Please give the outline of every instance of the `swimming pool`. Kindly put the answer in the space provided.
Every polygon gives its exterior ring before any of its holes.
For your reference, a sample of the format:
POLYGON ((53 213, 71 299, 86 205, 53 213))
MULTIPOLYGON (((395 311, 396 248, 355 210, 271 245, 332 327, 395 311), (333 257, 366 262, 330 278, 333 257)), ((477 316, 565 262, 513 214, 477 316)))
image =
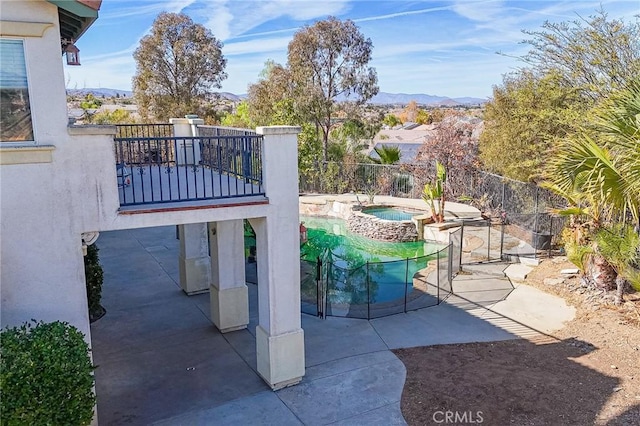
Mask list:
POLYGON ((410 212, 394 207, 373 207, 369 208, 364 208, 362 212, 367 214, 372 215, 380 219, 394 221, 406 221, 411 220, 413 216, 414 216, 420 213, 416 213, 410 212))
MULTIPOLYGON (((362 236, 350 233, 344 220, 338 219, 305 216, 301 218, 307 228, 308 241, 301 246, 301 260, 315 264, 320 257, 324 265, 323 274, 327 278, 329 291, 329 302, 336 304, 353 304, 381 303, 404 299, 413 289, 413 277, 420 270, 426 268, 433 255, 441 246, 423 241, 399 243, 373 240, 362 236)), ((313 291, 313 283, 307 282, 308 289, 301 290, 313 291)))

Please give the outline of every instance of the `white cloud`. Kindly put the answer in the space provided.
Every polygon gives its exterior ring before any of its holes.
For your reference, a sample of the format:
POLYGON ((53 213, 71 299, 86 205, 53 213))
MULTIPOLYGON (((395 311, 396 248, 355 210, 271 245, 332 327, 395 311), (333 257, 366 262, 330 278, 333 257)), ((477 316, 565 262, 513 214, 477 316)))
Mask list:
POLYGON ((233 14, 230 11, 226 0, 218 0, 210 3, 214 6, 208 9, 211 13, 208 20, 204 25, 211 30, 216 37, 221 40, 227 40, 231 35, 231 30, 230 25, 234 18, 233 14))
POLYGON ((205 25, 218 37, 223 40, 241 36, 269 21, 284 17, 288 17, 296 21, 306 21, 318 18, 324 18, 330 15, 339 15, 347 10, 349 2, 345 0, 326 0, 321 2, 309 0, 267 0, 263 1, 254 1, 206 2, 207 5, 212 4, 214 8, 207 8, 206 14, 209 18, 205 25))
POLYGON ((249 41, 235 42, 226 44, 223 48, 223 54, 226 56, 261 53, 279 51, 286 51, 288 44, 291 40, 291 37, 278 37, 280 38, 257 39, 249 41))
POLYGON ((399 17, 409 16, 447 10, 451 10, 451 6, 444 6, 440 7, 436 7, 425 9, 416 10, 400 12, 389 14, 374 16, 363 18, 354 19, 354 22, 365 22, 381 20, 391 19, 399 17))
POLYGON ((479 1, 459 0, 453 4, 452 10, 461 16, 473 21, 485 22, 494 20, 504 10, 503 6, 504 2, 492 0, 486 1, 479 1))
POLYGON ((103 22, 109 20, 143 16, 148 15, 154 16, 164 11, 172 13, 177 13, 196 2, 196 0, 174 0, 170 1, 146 2, 136 2, 135 6, 131 7, 117 9, 116 11, 103 14, 100 14, 99 22, 103 22))

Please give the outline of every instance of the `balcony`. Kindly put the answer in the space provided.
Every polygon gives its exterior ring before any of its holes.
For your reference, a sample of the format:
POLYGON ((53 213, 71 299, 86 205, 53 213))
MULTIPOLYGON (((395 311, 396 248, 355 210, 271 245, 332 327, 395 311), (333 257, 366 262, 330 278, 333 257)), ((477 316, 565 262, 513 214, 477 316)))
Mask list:
POLYGON ((121 207, 184 202, 198 202, 260 196, 264 197, 262 178, 262 153, 263 137, 252 131, 204 126, 193 126, 195 136, 175 136, 174 125, 119 125, 114 139, 119 199, 121 207))

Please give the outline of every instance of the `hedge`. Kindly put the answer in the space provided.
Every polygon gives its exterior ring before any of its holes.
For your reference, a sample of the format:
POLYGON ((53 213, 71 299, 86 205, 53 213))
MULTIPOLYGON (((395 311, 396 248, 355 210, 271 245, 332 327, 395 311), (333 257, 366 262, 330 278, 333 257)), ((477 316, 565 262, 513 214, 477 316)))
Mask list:
POLYGON ((100 303, 101 301, 103 278, 103 270, 99 260, 98 254, 99 250, 96 244, 94 244, 87 247, 87 254, 84 258, 85 275, 89 314, 91 321, 98 319, 104 314, 104 310, 100 303))
POLYGON ((89 354, 89 348, 82 333, 67 323, 58 321, 50 323, 37 322, 34 320, 21 326, 3 330, 0 334, 0 387, 2 394, 0 401, 0 424, 5 425, 88 425, 92 420, 94 407, 96 400, 93 390, 94 381, 93 370, 89 354))

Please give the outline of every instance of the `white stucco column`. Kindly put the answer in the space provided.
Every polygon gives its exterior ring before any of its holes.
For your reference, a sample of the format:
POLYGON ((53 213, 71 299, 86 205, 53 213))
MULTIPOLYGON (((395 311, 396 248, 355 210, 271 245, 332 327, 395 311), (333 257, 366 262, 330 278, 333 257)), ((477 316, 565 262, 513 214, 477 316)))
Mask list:
POLYGON ((298 383, 305 372, 304 347, 304 335, 301 327, 300 294, 299 225, 297 153, 297 141, 298 127, 283 126, 281 127, 258 127, 257 133, 264 135, 263 158, 263 182, 266 195, 269 199, 270 213, 264 218, 252 219, 251 223, 256 233, 259 311, 259 324, 256 329, 257 361, 257 371, 274 390, 298 383))
MULTIPOLYGON (((195 137, 200 135, 198 126, 204 125, 204 120, 199 118, 196 116, 190 116, 186 116, 186 117, 189 124, 191 128, 190 131, 191 135, 195 137)), ((188 151, 193 153, 193 164, 200 164, 201 158, 201 144, 194 140, 193 145, 193 151, 188 151)))
POLYGON ((246 328, 249 322, 248 291, 245 281, 244 238, 244 232, 243 219, 209 223, 209 228, 211 263, 210 306, 212 321, 222 333, 246 328))
MULTIPOLYGON (((200 160, 200 148, 199 143, 194 143, 194 139, 177 139, 175 143, 176 157, 176 161, 177 165, 190 165, 199 164, 200 160)), ((198 131, 197 126, 204 124, 204 120, 200 119, 195 116, 188 115, 186 118, 171 118, 170 122, 173 126, 173 132, 175 137, 185 137, 198 136, 198 131)))
POLYGON ((208 232, 206 223, 179 225, 180 248, 179 257, 179 262, 180 284, 183 291, 189 295, 201 293, 208 291, 209 287, 211 272, 211 260, 209 254, 208 232))

